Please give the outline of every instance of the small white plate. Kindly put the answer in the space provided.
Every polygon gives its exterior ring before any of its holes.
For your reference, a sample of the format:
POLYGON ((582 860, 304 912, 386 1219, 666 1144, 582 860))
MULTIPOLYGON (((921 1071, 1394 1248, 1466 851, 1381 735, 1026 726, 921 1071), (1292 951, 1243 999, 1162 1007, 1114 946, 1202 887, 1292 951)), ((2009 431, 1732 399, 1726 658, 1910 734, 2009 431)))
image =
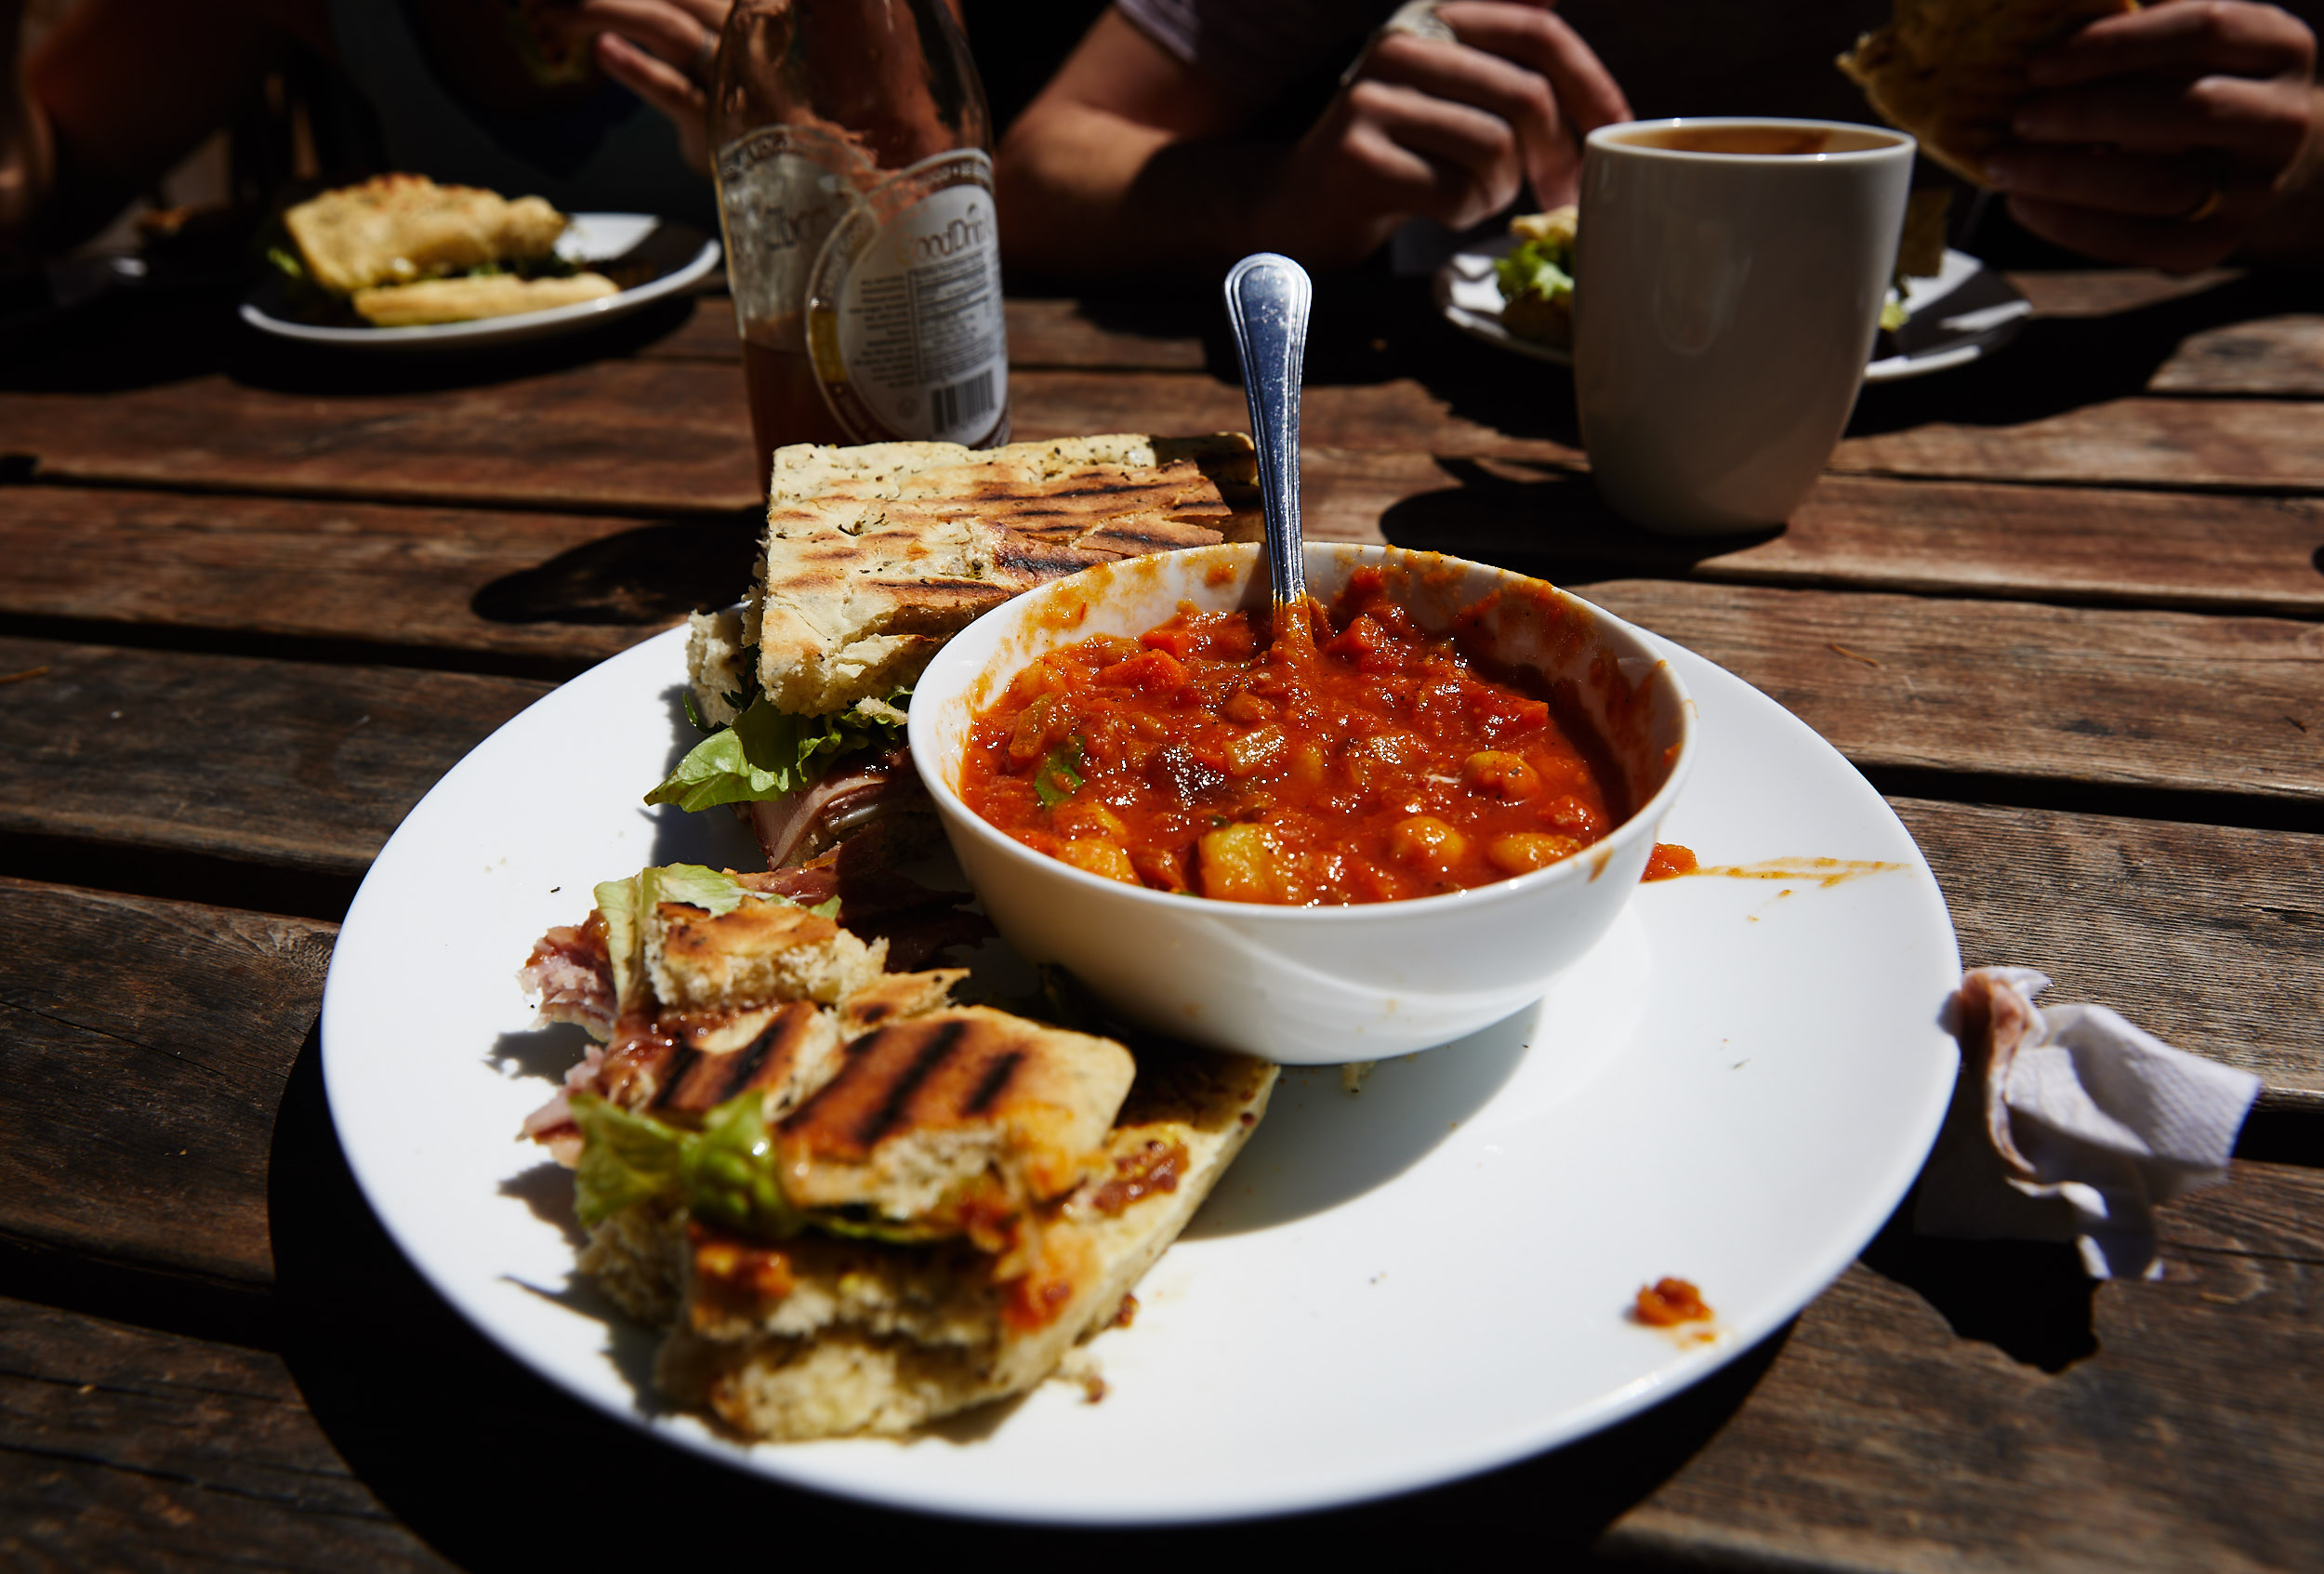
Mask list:
POLYGON ((692 736, 679 711, 685 631, 675 629, 607 662, 537 702, 469 754, 417 805, 372 866, 340 932, 322 1008, 323 1062, 332 1113, 354 1174, 390 1234, 427 1278, 495 1342, 571 1394, 679 1446, 789 1482, 887 1504, 995 1519, 1109 1524, 1210 1519, 1312 1509, 1430 1485, 1510 1462, 1602 1428, 1692 1383, 1778 1328, 1845 1268, 1907 1191, 1940 1124, 1957 1057, 1936 1017, 1960 972, 1945 901, 1909 836, 1871 787, 1814 733, 1766 697, 1688 652, 1668 650, 1700 708, 1701 760, 1663 834, 1718 866, 1817 855, 1869 863, 1788 879, 1689 878, 1644 886, 1609 935, 1535 1008, 1459 1044, 1381 1065, 1354 1097, 1331 1068, 1287 1071, 1258 1135, 1184 1237, 1140 1284, 1137 1321, 1090 1343, 1111 1392, 1096 1406, 1060 1383, 921 1441, 743 1446, 662 1404, 650 1386, 652 1333, 623 1322, 574 1272, 567 1180, 515 1131, 582 1049, 577 1030, 534 1032, 513 975, 536 935, 587 913, 591 882, 677 858, 743 864, 755 847, 730 816, 649 810, 639 801, 692 736), (1695 1281, 1719 1316, 1710 1338, 1682 1339, 1627 1319, 1637 1289, 1668 1275, 1695 1281))
POLYGON ((720 245, 689 228, 642 214, 585 213, 573 215, 556 247, 559 256, 576 262, 610 261, 658 239, 673 247, 667 272, 611 297, 531 312, 467 322, 387 328, 320 325, 297 321, 286 312, 283 290, 271 280, 241 305, 242 320, 261 332, 303 343, 387 353, 480 348, 558 337, 627 315, 697 284, 719 265, 720 245))
MULTIPOLYGON (((1868 363, 1864 380, 1876 383, 1919 377, 1976 361, 2011 339, 2032 308, 2006 279, 1966 254, 1948 248, 1936 277, 1908 279, 1903 300, 1911 317, 1896 336, 1901 352, 1868 363)), ((1501 323, 1502 299, 1492 264, 1516 244, 1507 235, 1459 251, 1434 273, 1433 294, 1442 316, 1472 336, 1517 353, 1559 365, 1571 365, 1571 351, 1514 336, 1501 323)))

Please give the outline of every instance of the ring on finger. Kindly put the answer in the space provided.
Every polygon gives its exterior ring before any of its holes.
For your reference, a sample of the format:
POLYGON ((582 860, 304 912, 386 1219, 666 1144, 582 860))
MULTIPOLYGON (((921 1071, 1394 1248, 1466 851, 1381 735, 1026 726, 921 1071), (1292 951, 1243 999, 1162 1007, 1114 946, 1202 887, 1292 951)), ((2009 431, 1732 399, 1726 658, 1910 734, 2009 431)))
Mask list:
POLYGON ((708 89, 720 42, 720 33, 705 25, 695 54, 686 69, 686 75, 697 86, 708 89))

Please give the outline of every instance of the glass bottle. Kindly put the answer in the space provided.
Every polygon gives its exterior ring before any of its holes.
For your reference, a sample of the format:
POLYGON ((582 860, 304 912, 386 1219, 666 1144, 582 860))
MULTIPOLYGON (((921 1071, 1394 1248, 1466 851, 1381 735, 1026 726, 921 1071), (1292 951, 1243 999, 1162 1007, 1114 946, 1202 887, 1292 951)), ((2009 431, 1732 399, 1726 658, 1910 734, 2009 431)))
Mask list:
POLYGON ((944 0, 738 0, 725 25, 712 75, 710 126, 729 274, 763 478, 774 447, 799 442, 850 443, 918 438, 987 446, 1007 441, 1010 424, 998 253, 992 190, 990 112, 963 33, 944 0))

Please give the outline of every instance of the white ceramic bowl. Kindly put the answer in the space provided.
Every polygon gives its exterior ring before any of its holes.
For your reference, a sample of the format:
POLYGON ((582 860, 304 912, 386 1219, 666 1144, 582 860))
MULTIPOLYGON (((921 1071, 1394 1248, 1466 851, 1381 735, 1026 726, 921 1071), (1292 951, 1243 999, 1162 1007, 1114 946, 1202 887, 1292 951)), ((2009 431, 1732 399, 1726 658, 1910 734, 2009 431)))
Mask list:
POLYGON ((998 932, 1031 960, 1061 964, 1125 1018, 1165 1035, 1296 1065, 1379 1059, 1446 1043, 1520 1010, 1605 932, 1639 882, 1659 827, 1691 766, 1694 708, 1671 669, 1631 626, 1539 581, 1459 560, 1379 547, 1309 542, 1304 558, 1310 592, 1328 603, 1359 565, 1382 564, 1393 594, 1427 629, 1445 630, 1459 611, 1499 592, 1489 624, 1495 659, 1568 683, 1644 804, 1602 841, 1556 866, 1472 890, 1413 900, 1334 907, 1254 906, 1158 892, 1091 875, 1015 841, 971 812, 956 791, 971 724, 1024 666, 1049 649, 1096 634, 1137 635, 1169 619, 1182 601, 1209 611, 1264 604, 1267 589, 1255 545, 1229 545, 1148 556, 1087 571, 1011 600, 957 634, 920 677, 910 708, 910 747, 959 861, 998 932))

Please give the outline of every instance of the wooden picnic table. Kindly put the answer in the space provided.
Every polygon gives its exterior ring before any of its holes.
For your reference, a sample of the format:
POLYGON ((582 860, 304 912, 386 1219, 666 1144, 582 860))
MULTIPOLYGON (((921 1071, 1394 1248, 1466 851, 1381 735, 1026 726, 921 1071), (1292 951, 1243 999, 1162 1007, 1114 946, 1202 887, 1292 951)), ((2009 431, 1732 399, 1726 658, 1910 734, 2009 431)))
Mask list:
MULTIPOLYGON (((587 1409, 496 1351, 435 1297, 384 1237, 346 1171, 321 1094, 315 1021, 337 919, 396 822, 443 770, 556 681, 743 588, 757 528, 747 420, 727 302, 701 298, 574 341, 485 358, 345 360, 260 341, 217 295, 113 295, 0 346, 0 1560, 19 1567, 535 1568, 863 1548, 906 1554, 999 1534, 865 1510, 715 1470, 587 1409)), ((2310 279, 2225 272, 2186 280, 2097 271, 2021 276, 2040 312, 2014 345, 1974 367, 1868 390, 1827 478, 1785 531, 1717 542, 1658 541, 1613 521, 1591 494, 1564 378, 1460 337, 1433 316, 1419 281, 1328 281, 1318 302, 1304 429, 1310 533, 1456 551, 1547 575, 1727 667, 1805 719, 1885 793, 1936 869, 1969 961, 2032 964, 2174 1042, 2265 1079, 2231 1181, 2163 1210, 2164 1279, 2091 1286, 2062 1247, 1923 1241, 1896 1221, 1791 1326, 1695 1390, 1603 1435, 1474 1481, 1301 1521, 1168 1532, 1157 1552, 1450 1553, 1506 1537, 1534 1556, 1700 1568, 2313 1568, 2324 1542, 2324 323, 2310 279)), ((1208 298, 1015 299, 1009 310, 1017 435, 1240 429, 1244 403, 1208 298)), ((1083 1555, 1149 1542, 1019 1530, 1008 1544, 1083 1555)))

